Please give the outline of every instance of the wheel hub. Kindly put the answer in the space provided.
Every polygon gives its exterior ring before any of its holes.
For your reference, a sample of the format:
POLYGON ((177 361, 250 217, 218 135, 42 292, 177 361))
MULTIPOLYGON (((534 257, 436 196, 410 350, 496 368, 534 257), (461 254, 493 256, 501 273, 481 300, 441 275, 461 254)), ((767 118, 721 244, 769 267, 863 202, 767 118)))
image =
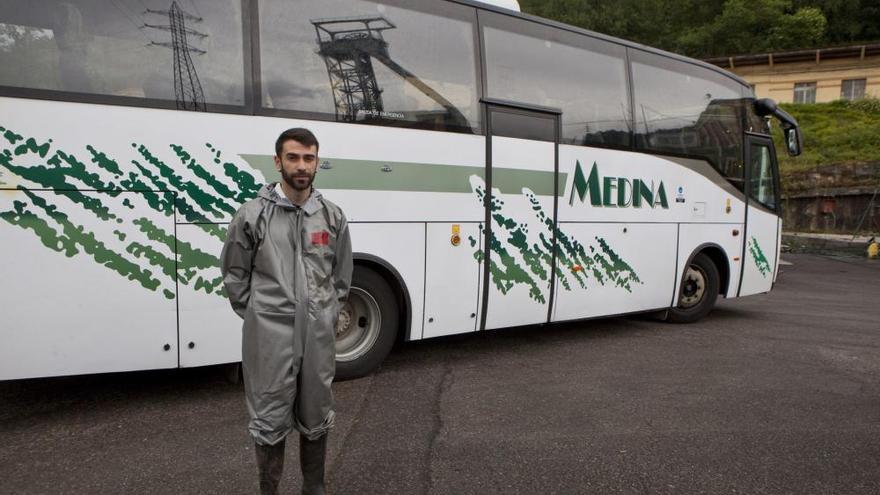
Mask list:
POLYGON ((686 271, 682 287, 679 306, 683 308, 689 308, 698 305, 705 295, 706 289, 706 274, 699 266, 691 265, 686 271))
POLYGON ((350 303, 346 303, 341 310, 337 322, 335 335, 337 340, 346 336, 351 331, 352 311, 350 303))
POLYGON ((367 353, 373 346, 378 338, 381 327, 381 316, 378 303, 369 293, 359 287, 352 287, 349 294, 349 299, 340 311, 335 333, 336 360, 346 362, 355 360, 367 353))

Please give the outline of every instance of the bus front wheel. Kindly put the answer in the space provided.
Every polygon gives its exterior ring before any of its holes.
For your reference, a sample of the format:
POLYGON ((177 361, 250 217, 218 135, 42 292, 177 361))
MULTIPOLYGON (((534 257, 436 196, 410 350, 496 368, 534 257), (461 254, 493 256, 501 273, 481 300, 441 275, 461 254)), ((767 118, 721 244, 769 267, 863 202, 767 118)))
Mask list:
POLYGON ((709 313, 714 306, 719 292, 720 280, 719 271, 710 257, 703 253, 698 253, 686 268, 682 281, 679 293, 677 306, 669 310, 668 321, 676 323, 692 323, 701 319, 709 313))
POLYGON ((392 348, 397 335, 399 316, 396 298, 391 288, 382 276, 374 271, 361 267, 355 267, 348 299, 340 311, 336 329, 336 380, 344 380, 358 378, 366 375, 377 369, 392 348))

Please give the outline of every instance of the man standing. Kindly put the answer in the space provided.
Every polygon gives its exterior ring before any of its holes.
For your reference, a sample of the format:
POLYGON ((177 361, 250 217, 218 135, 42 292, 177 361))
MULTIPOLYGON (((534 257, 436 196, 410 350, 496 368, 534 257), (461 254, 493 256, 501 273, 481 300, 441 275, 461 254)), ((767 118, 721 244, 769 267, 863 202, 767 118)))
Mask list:
POLYGON ((261 494, 275 494, 282 474, 286 436, 295 428, 300 432, 300 453, 304 494, 324 494, 324 469, 327 430, 333 426, 334 416, 331 386, 335 371, 335 328, 340 308, 348 296, 353 267, 348 224, 343 212, 312 187, 318 164, 318 141, 308 129, 294 128, 283 132, 276 141, 275 165, 282 177, 281 182, 264 186, 256 198, 243 204, 231 221, 221 256, 221 268, 225 288, 234 311, 243 318, 242 361, 246 398, 250 418, 249 430, 255 442, 261 494))

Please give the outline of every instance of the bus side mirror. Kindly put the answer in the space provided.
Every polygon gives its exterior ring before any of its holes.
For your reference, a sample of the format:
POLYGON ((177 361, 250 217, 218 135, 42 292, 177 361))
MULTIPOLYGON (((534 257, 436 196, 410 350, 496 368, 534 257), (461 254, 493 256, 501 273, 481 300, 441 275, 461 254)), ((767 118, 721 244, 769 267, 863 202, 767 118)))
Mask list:
POLYGON ((775 114, 778 109, 778 107, 774 100, 768 98, 764 98, 755 100, 753 104, 755 112, 761 117, 764 117, 775 114))
POLYGON ((790 156, 797 156, 801 154, 802 150, 802 138, 799 127, 795 126, 791 127, 785 127, 783 129, 787 151, 790 156))
POLYGON ((782 109, 771 99, 759 99, 754 101, 754 109, 757 114, 762 117, 772 115, 782 123, 786 148, 787 151, 790 156, 797 156, 801 154, 803 147, 802 136, 797 121, 789 114, 782 109))

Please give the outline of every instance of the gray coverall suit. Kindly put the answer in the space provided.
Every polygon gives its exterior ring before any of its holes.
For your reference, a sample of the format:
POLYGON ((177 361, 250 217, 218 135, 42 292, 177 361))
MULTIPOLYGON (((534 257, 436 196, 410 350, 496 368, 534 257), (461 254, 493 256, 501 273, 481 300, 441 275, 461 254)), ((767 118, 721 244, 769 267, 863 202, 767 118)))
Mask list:
POLYGON ((231 221, 221 256, 221 268, 225 288, 234 311, 243 318, 242 341, 242 361, 246 400, 250 416, 249 431, 259 445, 274 445, 283 440, 294 427, 311 441, 319 438, 333 426, 334 416, 331 385, 335 372, 335 328, 339 312, 349 293, 353 265, 347 220, 339 207, 324 198, 316 189, 302 207, 294 206, 270 184, 262 188, 256 198, 243 204, 231 221))

